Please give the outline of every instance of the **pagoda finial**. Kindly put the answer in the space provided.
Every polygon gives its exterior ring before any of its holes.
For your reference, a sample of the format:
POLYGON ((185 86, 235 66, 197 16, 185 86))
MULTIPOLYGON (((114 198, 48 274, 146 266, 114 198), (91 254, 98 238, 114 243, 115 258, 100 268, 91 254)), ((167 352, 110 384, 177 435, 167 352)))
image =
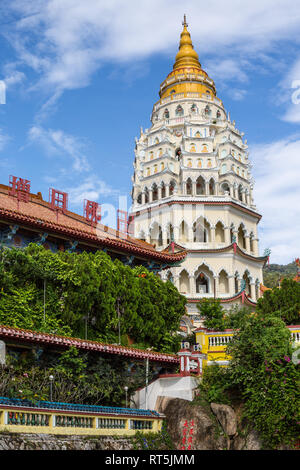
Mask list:
POLYGON ((188 25, 186 21, 186 16, 184 13, 184 21, 182 22, 183 28, 180 39, 179 50, 176 56, 175 63, 172 70, 186 68, 192 68, 196 69, 201 70, 201 65, 199 62, 198 54, 196 52, 193 48, 192 40, 191 39, 190 34, 187 28, 188 25))

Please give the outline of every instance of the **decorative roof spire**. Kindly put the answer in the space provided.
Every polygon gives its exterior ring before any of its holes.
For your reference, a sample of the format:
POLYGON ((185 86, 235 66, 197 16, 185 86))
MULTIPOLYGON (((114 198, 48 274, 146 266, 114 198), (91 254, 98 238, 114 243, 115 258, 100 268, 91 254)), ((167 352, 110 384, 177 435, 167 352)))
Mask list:
POLYGON ((186 21, 186 16, 184 13, 184 20, 182 24, 183 26, 187 27, 188 25, 186 21))
POLYGON ((184 15, 184 20, 182 24, 183 26, 183 30, 181 36, 179 47, 179 52, 177 53, 175 63, 172 70, 189 67, 196 68, 201 70, 201 65, 199 61, 198 55, 195 50, 194 50, 189 31, 187 29, 186 15, 184 15))

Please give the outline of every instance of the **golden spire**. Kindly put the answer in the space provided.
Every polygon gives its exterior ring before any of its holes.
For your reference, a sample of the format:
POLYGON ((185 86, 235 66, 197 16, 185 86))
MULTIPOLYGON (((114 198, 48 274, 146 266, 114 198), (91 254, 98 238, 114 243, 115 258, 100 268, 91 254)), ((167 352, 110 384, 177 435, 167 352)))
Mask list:
POLYGON ((189 67, 196 68, 201 71, 201 65, 199 61, 198 55, 195 50, 194 51, 189 31, 187 29, 186 15, 184 15, 184 20, 182 24, 184 28, 182 32, 179 47, 179 52, 177 53, 175 63, 172 70, 189 67))

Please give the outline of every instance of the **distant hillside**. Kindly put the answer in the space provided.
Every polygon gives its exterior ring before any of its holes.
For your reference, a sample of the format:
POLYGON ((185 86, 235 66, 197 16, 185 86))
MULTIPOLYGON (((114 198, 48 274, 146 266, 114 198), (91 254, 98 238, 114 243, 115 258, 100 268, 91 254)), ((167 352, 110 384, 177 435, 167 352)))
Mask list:
POLYGON ((297 267, 294 261, 286 265, 272 264, 268 265, 263 269, 263 273, 264 285, 271 288, 278 286, 278 281, 283 278, 293 278, 297 273, 297 267))

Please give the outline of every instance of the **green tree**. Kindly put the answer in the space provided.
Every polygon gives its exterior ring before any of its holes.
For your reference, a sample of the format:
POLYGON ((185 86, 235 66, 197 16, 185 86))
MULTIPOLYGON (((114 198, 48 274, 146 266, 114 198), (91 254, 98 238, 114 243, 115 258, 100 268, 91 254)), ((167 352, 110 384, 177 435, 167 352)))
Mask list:
POLYGON ((221 305, 220 300, 216 299, 202 299, 198 305, 197 303, 197 307, 199 311, 201 316, 204 317, 204 326, 209 329, 223 331, 226 327, 225 315, 225 311, 221 305))
POLYGON ((258 299, 256 311, 262 314, 272 314, 281 318, 287 325, 298 324, 300 319, 300 284, 292 280, 284 279, 281 284, 280 288, 273 288, 272 290, 266 291, 262 297, 258 299))

